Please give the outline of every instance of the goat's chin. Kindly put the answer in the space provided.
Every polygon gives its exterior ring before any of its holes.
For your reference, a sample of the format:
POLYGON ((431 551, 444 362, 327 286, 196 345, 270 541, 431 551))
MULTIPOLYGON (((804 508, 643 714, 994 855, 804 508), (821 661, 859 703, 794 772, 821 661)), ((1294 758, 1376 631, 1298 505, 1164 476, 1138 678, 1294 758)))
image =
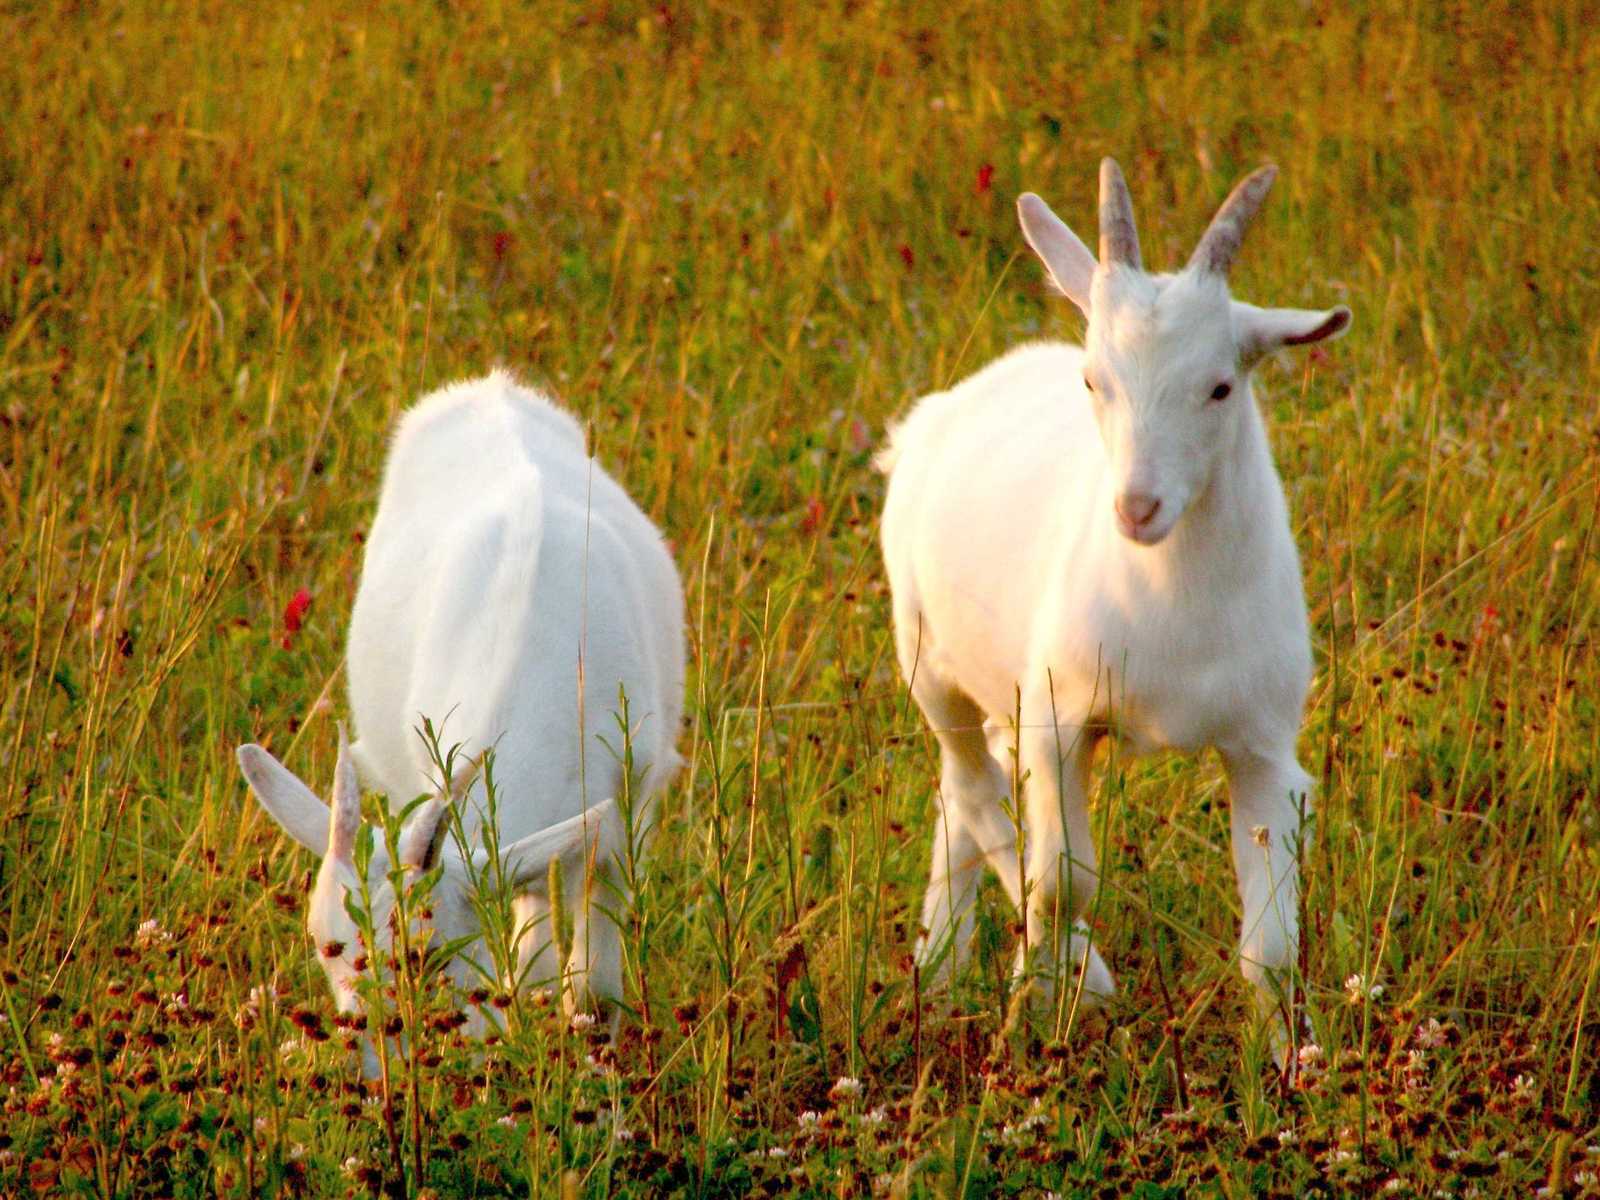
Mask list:
POLYGON ((1129 541, 1142 546, 1153 546, 1163 541, 1171 532, 1176 522, 1163 517, 1160 521, 1137 526, 1125 520, 1118 513, 1115 518, 1116 527, 1120 535, 1129 541))

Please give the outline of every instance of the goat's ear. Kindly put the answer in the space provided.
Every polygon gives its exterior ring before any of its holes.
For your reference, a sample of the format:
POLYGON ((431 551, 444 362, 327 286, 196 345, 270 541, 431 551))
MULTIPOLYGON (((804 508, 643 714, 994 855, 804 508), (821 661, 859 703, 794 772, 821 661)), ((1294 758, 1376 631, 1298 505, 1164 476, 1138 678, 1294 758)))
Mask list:
POLYGON ((1233 305, 1236 334, 1241 357, 1246 363, 1253 363, 1265 355, 1283 347, 1312 344, 1341 336, 1351 323, 1351 311, 1343 305, 1327 310, 1265 309, 1235 301, 1233 305))
POLYGON ((604 853, 602 831, 608 823, 615 823, 615 802, 609 799, 573 817, 502 848, 501 854, 506 879, 515 889, 548 899, 549 865, 553 859, 562 859, 564 869, 576 869, 581 865, 591 843, 597 844, 597 853, 604 853))
POLYGON ((1032 193, 1024 193, 1017 201, 1019 221, 1026 240, 1044 264, 1053 285, 1088 317, 1091 281, 1097 266, 1095 258, 1086 246, 1040 197, 1032 193))
POLYGON ((251 790, 259 802, 286 832, 301 845, 322 857, 329 843, 330 809, 296 776, 284 767, 265 749, 254 743, 238 747, 236 755, 241 770, 251 790))

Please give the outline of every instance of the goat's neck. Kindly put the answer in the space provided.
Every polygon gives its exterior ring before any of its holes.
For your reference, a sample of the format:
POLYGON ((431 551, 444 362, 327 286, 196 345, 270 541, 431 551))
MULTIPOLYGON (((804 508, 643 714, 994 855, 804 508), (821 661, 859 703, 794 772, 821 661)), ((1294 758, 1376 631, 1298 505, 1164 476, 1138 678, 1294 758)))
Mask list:
POLYGON ((1239 399, 1248 406, 1232 444, 1224 451, 1206 488, 1195 496, 1168 537, 1153 547, 1126 547, 1148 585, 1161 590, 1187 591, 1199 587, 1216 596, 1260 577, 1275 529, 1284 523, 1282 489, 1270 451, 1264 423, 1253 399, 1248 393, 1239 399))

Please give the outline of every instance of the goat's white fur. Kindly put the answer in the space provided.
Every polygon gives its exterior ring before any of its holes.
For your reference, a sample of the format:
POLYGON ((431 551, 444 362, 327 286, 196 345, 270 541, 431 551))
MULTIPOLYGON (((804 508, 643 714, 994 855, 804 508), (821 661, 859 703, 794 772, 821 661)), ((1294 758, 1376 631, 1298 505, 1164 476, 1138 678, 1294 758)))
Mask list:
MULTIPOLYGON (((499 371, 431 394, 404 415, 394 437, 351 620, 347 663, 351 706, 360 740, 340 752, 333 811, 260 747, 240 747, 240 766, 259 800, 294 839, 325 857, 307 919, 340 1010, 353 1011, 355 937, 342 901, 352 878, 353 827, 340 834, 341 796, 358 822, 356 773, 397 810, 422 793, 435 796, 408 819, 399 843, 405 866, 421 866, 436 846, 444 873, 431 898, 434 932, 446 941, 478 932, 464 862, 438 825, 449 809, 418 727, 425 716, 469 756, 493 749, 499 845, 517 896, 521 980, 557 978, 544 880, 551 858, 566 859, 568 880, 583 879, 582 897, 570 903, 575 935, 564 976, 569 1004, 580 1007, 623 996, 620 934, 610 914, 625 899, 612 863, 625 838, 616 802, 624 793, 620 696, 627 696, 635 828, 650 832, 654 798, 680 764, 674 746, 681 711, 684 667, 683 601, 679 575, 655 525, 587 453, 580 426, 547 398, 499 371), (321 953, 330 942, 344 946, 342 955, 321 953)), ((468 844, 476 844, 486 810, 481 779, 472 778, 459 797, 468 844)), ((477 976, 459 959, 451 968, 460 983, 477 976)), ((480 944, 460 956, 487 968, 480 944)), ((388 863, 373 866, 374 894, 388 863)))
POLYGON ((1188 268, 1170 276, 1143 272, 1121 174, 1108 159, 1102 173, 1102 224, 1123 205, 1113 244, 1126 256, 1101 263, 1036 195, 1020 197, 1020 224, 1056 284, 1088 317, 1084 348, 1054 341, 1020 347, 947 391, 925 396, 893 433, 878 463, 890 477, 881 530, 901 669, 940 745, 943 770, 919 957, 939 975, 962 961, 968 949, 977 876, 987 862, 1027 917, 1017 972, 1029 971, 1028 948, 1045 956, 1042 974, 1050 982, 1070 949, 1090 1001, 1111 993, 1113 979, 1081 923, 1098 880, 1087 802, 1091 752, 1102 736, 1118 736, 1132 750, 1219 748, 1231 783, 1234 863, 1242 896, 1241 961, 1264 1009, 1276 1008, 1298 945, 1296 843, 1310 782, 1294 751, 1312 664, 1299 565, 1282 488, 1250 386, 1250 370, 1267 350, 1338 335, 1349 322, 1349 311, 1262 310, 1231 300, 1223 271, 1272 170, 1256 173, 1223 208, 1188 268), (1022 865, 1003 805, 1012 777, 986 742, 1018 747, 1026 844, 1022 865))

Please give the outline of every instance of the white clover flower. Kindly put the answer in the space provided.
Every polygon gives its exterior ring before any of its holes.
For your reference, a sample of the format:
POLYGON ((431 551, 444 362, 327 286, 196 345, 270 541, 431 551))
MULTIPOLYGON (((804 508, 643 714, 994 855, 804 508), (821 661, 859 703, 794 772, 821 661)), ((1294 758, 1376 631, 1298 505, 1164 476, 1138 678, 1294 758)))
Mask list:
POLYGON ((1357 973, 1349 976, 1345 981, 1344 986, 1350 1004, 1360 1004, 1367 1001, 1376 1001, 1383 995, 1384 989, 1383 985, 1374 983, 1369 985, 1364 975, 1357 973))
POLYGON ((767 1152, 767 1157, 774 1160, 788 1158, 790 1151, 782 1146, 775 1145, 768 1148, 767 1152))
POLYGON ((298 1161, 304 1157, 306 1153, 306 1148, 304 1144, 298 1142, 291 1145, 289 1152, 289 1158, 294 1161, 298 1161))
POLYGON ((1431 1017, 1418 1026, 1414 1034, 1414 1038, 1420 1046, 1429 1049, 1439 1048, 1446 1044, 1447 1038, 1444 1028, 1437 1019, 1431 1017))
POLYGON ((47 1051, 52 1058, 59 1056, 66 1048, 64 1035, 59 1030, 51 1033, 47 1041, 47 1051))
POLYGON ((1389 1179, 1383 1186, 1381 1192, 1391 1194, 1400 1191, 1404 1188, 1404 1182, 1397 1176, 1389 1179))
POLYGON ((615 1139, 620 1142, 630 1143, 634 1141, 637 1135, 633 1130, 618 1126, 615 1130, 615 1139))
POLYGON ((797 1116, 797 1123, 803 1132, 811 1132, 816 1128, 821 1117, 815 1110, 804 1110, 797 1116))
POLYGON ((253 1127, 256 1133, 261 1134, 265 1133, 269 1127, 268 1119, 264 1116, 257 1116, 254 1120, 253 1127))
POLYGON ((1354 1161, 1356 1156, 1354 1151, 1345 1148, 1335 1149, 1331 1156, 1331 1161, 1336 1164, 1342 1164, 1354 1161))
POLYGON ((360 1160, 356 1155, 351 1155, 344 1160, 341 1169, 344 1174, 352 1177, 356 1174, 360 1167, 360 1160))
POLYGON ((586 1031, 596 1024, 596 1018, 592 1013, 584 1012, 575 1012, 570 1019, 570 1027, 573 1032, 577 1033, 586 1031))
POLYGON ((1537 1079, 1525 1074, 1518 1074, 1512 1081, 1512 1094, 1514 1098, 1521 1100, 1530 1100, 1537 1094, 1539 1087, 1537 1079))
POLYGON ((506 1128, 515 1128, 517 1123, 514 1115, 508 1113, 496 1119, 496 1124, 506 1128))
POLYGON ((1290 1129, 1283 1129, 1278 1132, 1276 1136, 1278 1142, 1281 1147, 1288 1147, 1298 1144, 1300 1141, 1299 1135, 1294 1131, 1290 1129))
POLYGON ((861 1115, 860 1121, 863 1126, 874 1127, 884 1124, 887 1119, 886 1109, 881 1105, 861 1115))
POLYGON ((171 941, 172 937, 171 933, 163 929, 157 919, 151 918, 140 923, 135 934, 135 944, 140 948, 148 948, 171 941))
POLYGON ((604 1062, 594 1054, 587 1055, 585 1060, 586 1064, 592 1073, 599 1076, 605 1076, 611 1073, 611 1068, 604 1062))
POLYGON ((830 1097, 836 1099, 850 1099, 859 1096, 863 1090, 861 1081, 857 1077, 843 1076, 836 1081, 829 1093, 830 1097))

